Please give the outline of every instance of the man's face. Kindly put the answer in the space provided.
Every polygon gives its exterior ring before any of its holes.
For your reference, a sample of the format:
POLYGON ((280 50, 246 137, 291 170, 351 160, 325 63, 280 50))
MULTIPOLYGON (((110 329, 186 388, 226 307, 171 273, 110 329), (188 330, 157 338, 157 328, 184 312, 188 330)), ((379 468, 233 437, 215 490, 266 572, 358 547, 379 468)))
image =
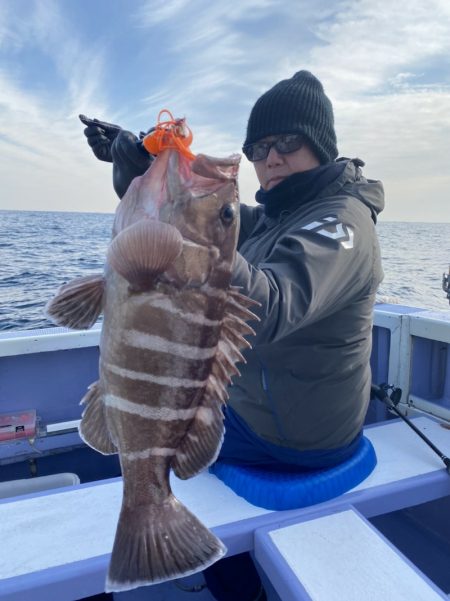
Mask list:
MULTIPOLYGON (((301 148, 293 152, 286 154, 279 153, 274 146, 271 147, 266 158, 253 163, 258 179, 263 190, 270 190, 279 183, 291 175, 312 169, 320 165, 320 162, 305 142, 301 148)), ((260 140, 257 142, 274 142, 279 136, 273 135, 260 140)))

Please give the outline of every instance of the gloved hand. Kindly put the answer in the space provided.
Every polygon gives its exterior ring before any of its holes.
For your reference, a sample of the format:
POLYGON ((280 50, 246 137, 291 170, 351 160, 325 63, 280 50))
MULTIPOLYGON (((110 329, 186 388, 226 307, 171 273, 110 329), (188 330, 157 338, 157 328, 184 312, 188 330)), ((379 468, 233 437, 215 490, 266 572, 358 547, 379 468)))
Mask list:
POLYGON ((126 192, 132 180, 145 172, 155 158, 144 149, 141 140, 147 134, 141 131, 139 139, 131 132, 123 130, 120 126, 95 119, 91 119, 83 115, 79 115, 80 120, 87 126, 84 132, 89 145, 98 159, 104 161, 113 163, 113 186, 118 196, 122 198, 126 192))
POLYGON ((149 154, 145 149, 140 140, 132 133, 125 130, 121 130, 112 142, 111 151, 113 166, 113 185, 116 192, 121 199, 125 194, 131 182, 134 178, 143 174, 148 168, 154 159, 154 156, 149 154))
POLYGON ((83 115, 79 115, 80 121, 87 126, 84 131, 88 143, 97 158, 102 161, 108 162, 112 162, 111 147, 113 141, 121 130, 120 126, 95 119, 91 119, 83 115))

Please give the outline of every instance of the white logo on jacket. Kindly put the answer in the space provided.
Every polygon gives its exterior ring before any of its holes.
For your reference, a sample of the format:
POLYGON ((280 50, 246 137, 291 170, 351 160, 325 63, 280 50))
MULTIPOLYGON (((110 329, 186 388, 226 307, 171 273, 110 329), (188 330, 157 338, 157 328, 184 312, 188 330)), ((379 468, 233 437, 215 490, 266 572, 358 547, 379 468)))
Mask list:
POLYGON ((329 216, 317 221, 314 221, 302 227, 302 229, 312 231, 323 236, 340 242, 344 249, 352 249, 354 245, 354 232, 350 227, 338 221, 336 217, 329 216))

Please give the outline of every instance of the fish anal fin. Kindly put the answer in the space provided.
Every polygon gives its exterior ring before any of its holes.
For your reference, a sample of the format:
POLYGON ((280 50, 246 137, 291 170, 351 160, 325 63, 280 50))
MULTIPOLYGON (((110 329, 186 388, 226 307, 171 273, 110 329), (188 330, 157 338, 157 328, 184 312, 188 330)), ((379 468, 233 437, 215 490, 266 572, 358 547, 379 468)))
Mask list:
POLYGON ((182 479, 190 478, 209 466, 216 459, 223 441, 224 429, 223 420, 224 416, 221 410, 221 401, 215 396, 209 395, 207 391, 203 402, 198 408, 194 418, 173 459, 171 466, 177 476, 182 479))
POLYGON ((89 388, 87 393, 80 403, 86 405, 79 428, 80 437, 92 448, 105 455, 114 454, 118 452, 116 445, 113 442, 108 428, 104 405, 100 388, 99 383, 95 381, 89 388))
POLYGON ((75 329, 86 329, 91 327, 96 321, 102 310, 102 306, 105 283, 102 274, 96 274, 75 279, 60 287, 53 299, 48 302, 45 309, 45 313, 51 321, 58 325, 75 329))

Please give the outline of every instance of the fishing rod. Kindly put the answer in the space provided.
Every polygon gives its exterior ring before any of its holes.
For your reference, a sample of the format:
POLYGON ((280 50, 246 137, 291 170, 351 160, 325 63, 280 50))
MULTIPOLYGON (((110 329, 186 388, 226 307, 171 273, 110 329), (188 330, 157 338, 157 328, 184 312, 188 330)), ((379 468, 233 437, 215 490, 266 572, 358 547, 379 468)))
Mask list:
POLYGON ((376 398, 386 404, 388 408, 406 422, 411 429, 439 456, 446 466, 446 471, 450 474, 450 458, 448 457, 439 449, 404 415, 400 412, 397 406, 400 401, 402 393, 401 389, 385 383, 378 385, 372 384, 371 387, 371 397, 376 398))

